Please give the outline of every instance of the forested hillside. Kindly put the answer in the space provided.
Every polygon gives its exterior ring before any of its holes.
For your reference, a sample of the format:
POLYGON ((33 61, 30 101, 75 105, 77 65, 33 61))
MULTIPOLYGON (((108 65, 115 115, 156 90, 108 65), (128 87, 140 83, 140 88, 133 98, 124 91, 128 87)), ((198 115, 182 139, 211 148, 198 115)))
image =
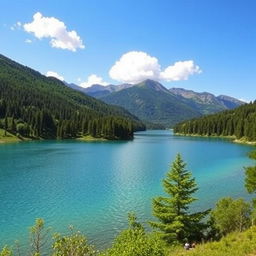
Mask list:
POLYGON ((121 108, 108 105, 100 101, 85 95, 66 86, 59 80, 52 78, 48 78, 33 70, 17 63, 0 54, 0 128, 19 136, 35 138, 74 138, 79 136, 88 135, 95 137, 103 137, 109 139, 128 139, 133 137, 133 131, 144 129, 144 125, 134 116, 127 111, 121 108))
POLYGON ((256 101, 253 103, 243 105, 233 110, 226 111, 211 115, 206 116, 177 124, 174 128, 174 133, 189 134, 201 135, 214 136, 233 136, 237 139, 241 140, 242 139, 249 141, 256 141, 256 101))
POLYGON ((149 127, 153 125, 161 125, 162 127, 169 128, 175 124, 181 121, 190 119, 196 117, 201 116, 201 113, 189 106, 169 91, 163 86, 159 83, 155 81, 148 79, 132 87, 115 92, 111 93, 111 94, 101 98, 104 101, 109 104, 112 104, 123 107, 138 117, 147 124, 150 123, 149 127))

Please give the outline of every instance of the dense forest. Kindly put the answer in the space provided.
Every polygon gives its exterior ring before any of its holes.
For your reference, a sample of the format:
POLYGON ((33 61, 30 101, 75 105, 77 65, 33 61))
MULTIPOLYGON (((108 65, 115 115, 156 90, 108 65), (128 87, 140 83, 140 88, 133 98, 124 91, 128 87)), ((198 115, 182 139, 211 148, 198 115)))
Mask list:
POLYGON ((145 130, 144 124, 139 119, 120 107, 111 106, 84 94, 67 87, 64 83, 54 78, 48 78, 33 70, 17 63, 0 54, 0 128, 5 130, 20 137, 41 138, 57 138, 61 139, 66 138, 72 138, 89 135, 109 139, 129 139, 133 137, 133 132, 139 130, 145 130))
POLYGON ((233 110, 224 111, 216 114, 206 116, 177 124, 174 128, 175 133, 187 134, 191 134, 207 136, 233 136, 240 141, 242 139, 248 141, 256 141, 256 100, 254 103, 250 103, 239 107, 233 110))

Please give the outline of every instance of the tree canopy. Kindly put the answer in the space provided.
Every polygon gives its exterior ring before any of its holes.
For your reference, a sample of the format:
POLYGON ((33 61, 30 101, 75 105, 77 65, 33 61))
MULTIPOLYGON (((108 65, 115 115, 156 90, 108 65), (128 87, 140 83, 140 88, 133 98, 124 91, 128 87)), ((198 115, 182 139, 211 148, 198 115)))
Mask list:
POLYGON ((233 136, 237 139, 241 139, 243 138, 249 141, 256 141, 256 100, 255 102, 243 105, 233 110, 225 111, 216 114, 204 116, 200 118, 194 119, 177 124, 174 128, 175 133, 187 134, 191 134, 211 136, 233 136))

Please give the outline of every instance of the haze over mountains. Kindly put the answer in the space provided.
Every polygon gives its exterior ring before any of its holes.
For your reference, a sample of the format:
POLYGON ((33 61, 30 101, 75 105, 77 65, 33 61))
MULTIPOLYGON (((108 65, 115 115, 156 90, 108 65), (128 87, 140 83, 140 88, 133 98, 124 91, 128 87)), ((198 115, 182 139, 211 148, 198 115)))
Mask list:
POLYGON ((174 88, 168 89, 158 82, 151 80, 146 80, 135 85, 127 84, 102 86, 97 84, 87 88, 83 88, 73 84, 69 85, 68 86, 94 97, 100 99, 106 103, 121 106, 123 107, 146 123, 148 127, 153 128, 160 127, 168 128, 182 121, 203 115, 210 114, 229 109, 233 109, 245 103, 241 101, 225 95, 216 96, 207 92, 200 93, 180 88, 174 88))

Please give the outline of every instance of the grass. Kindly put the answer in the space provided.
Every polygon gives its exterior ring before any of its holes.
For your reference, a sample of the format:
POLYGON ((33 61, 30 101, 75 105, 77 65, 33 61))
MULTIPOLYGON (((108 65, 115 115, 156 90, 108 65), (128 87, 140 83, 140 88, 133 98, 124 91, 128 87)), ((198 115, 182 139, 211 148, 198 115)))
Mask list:
POLYGON ((5 136, 5 131, 2 129, 0 129, 0 143, 9 143, 22 141, 21 139, 14 135, 8 132, 7 131, 5 136))
POLYGON ((86 136, 82 136, 84 137, 77 138, 77 140, 87 142, 102 141, 109 141, 107 139, 103 138, 96 138, 92 136, 88 135, 86 136))
POLYGON ((217 242, 210 242, 203 244, 197 245, 195 249, 193 249, 186 251, 182 248, 178 248, 172 251, 168 256, 256 256, 256 225, 244 232, 240 233, 236 232, 228 235, 217 242))

